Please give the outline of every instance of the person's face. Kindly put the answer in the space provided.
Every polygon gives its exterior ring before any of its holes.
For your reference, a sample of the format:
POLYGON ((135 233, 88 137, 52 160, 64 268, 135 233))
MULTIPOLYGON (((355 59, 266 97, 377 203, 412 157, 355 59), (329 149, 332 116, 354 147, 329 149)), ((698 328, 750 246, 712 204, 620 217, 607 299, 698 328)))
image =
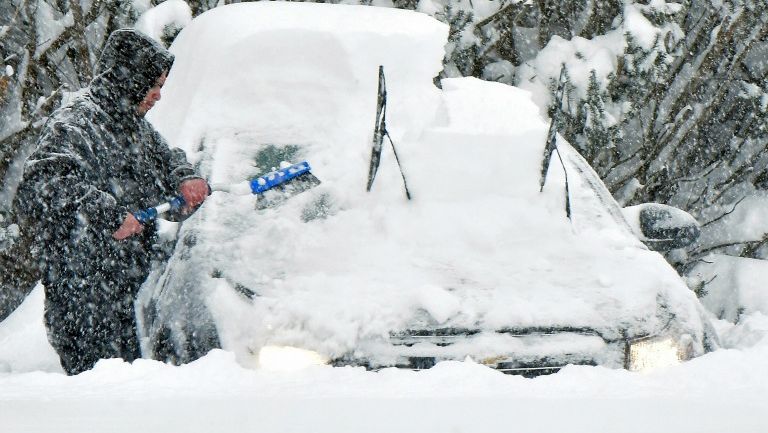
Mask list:
POLYGON ((143 99, 139 104, 137 109, 139 116, 144 116, 155 104, 155 103, 161 99, 161 89, 165 82, 167 75, 167 71, 164 71, 160 77, 156 80, 155 84, 147 93, 143 99))

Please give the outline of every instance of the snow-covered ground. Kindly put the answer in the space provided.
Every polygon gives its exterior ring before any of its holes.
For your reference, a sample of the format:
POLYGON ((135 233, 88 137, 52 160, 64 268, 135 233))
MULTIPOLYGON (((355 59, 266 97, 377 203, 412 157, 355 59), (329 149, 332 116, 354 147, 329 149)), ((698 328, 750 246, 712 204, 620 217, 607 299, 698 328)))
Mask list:
MULTIPOLYGON (((425 16, 391 10, 379 13, 370 8, 349 8, 358 21, 342 26, 323 6, 266 4, 224 8, 193 21, 196 33, 182 33, 175 48, 178 58, 167 84, 167 99, 153 111, 153 120, 174 145, 185 147, 192 158, 206 165, 199 143, 217 143, 217 159, 205 170, 227 182, 255 174, 243 171, 241 148, 229 143, 238 132, 255 141, 305 143, 322 156, 312 162, 341 207, 363 214, 364 218, 349 218, 345 230, 331 224, 313 226, 317 236, 299 236, 307 225, 285 220, 267 241, 289 238, 291 249, 311 251, 326 225, 335 239, 390 245, 391 236, 367 225, 372 211, 374 220, 403 228, 415 214, 430 214, 425 204, 444 206, 450 213, 449 221, 462 221, 470 208, 460 199, 474 189, 441 167, 466 171, 467 159, 485 157, 509 182, 488 190, 499 196, 496 205, 509 207, 507 190, 521 189, 515 175, 531 185, 521 196, 532 210, 526 220, 508 221, 525 213, 498 213, 493 225, 481 226, 471 239, 475 254, 489 254, 517 265, 531 261, 526 276, 535 281, 535 270, 559 265, 564 283, 546 280, 536 296, 559 294, 527 308, 530 314, 564 317, 572 313, 592 321, 621 312, 609 303, 592 310, 595 280, 600 292, 630 299, 634 289, 649 294, 652 281, 677 281, 670 269, 660 275, 652 273, 663 260, 618 232, 589 231, 577 216, 574 230, 562 214, 562 179, 551 177, 545 196, 553 199, 541 206, 537 183, 538 159, 519 170, 500 170, 529 155, 539 156, 540 148, 526 149, 521 128, 531 127, 532 141, 541 142, 547 126, 522 95, 511 108, 502 102, 526 92, 499 86, 494 99, 472 90, 484 84, 470 80, 446 80, 447 106, 430 80, 439 71, 446 28, 425 16), (355 208, 367 193, 347 186, 364 179, 375 103, 376 74, 361 67, 378 64, 376 45, 381 38, 393 47, 384 53, 390 94, 388 122, 407 164, 420 211, 404 208, 400 180, 392 160, 385 160, 372 196, 385 205, 355 208), (430 165, 419 133, 429 127, 435 142, 461 132, 468 141, 500 136, 516 147, 508 161, 478 146, 464 153, 431 152, 441 159, 430 165), (512 239, 520 249, 498 249, 498 227, 545 224, 555 228, 537 242, 512 239), (581 281, 582 286, 566 290, 583 265, 569 260, 585 256, 598 277, 581 281), (274 19, 245 8, 295 8, 288 21, 274 19), (553 255, 556 235, 566 240, 573 250, 553 255), (249 21, 270 32, 255 36, 242 30, 249 21), (456 188, 447 191, 425 177, 444 179, 456 188), (219 48, 220 42, 242 37, 239 45, 219 48), (633 269, 612 265, 635 260, 633 269), (307 23, 299 32, 294 24, 303 17, 307 23), (321 84, 300 87, 320 77, 321 84), (578 314, 580 306, 590 307, 587 314, 578 314)), ((130 364, 109 359, 77 377, 65 377, 47 340, 42 322, 43 292, 39 286, 18 310, 0 325, 0 433, 13 432, 426 432, 764 432, 768 430, 768 318, 757 304, 737 325, 717 322, 723 348, 688 362, 645 373, 599 367, 569 366, 554 375, 530 379, 503 374, 469 360, 444 362, 425 372, 390 369, 375 372, 353 367, 245 368, 234 352, 216 350, 192 364, 176 367, 145 359, 130 364)), ((363 273, 344 272, 343 248, 334 254, 301 261, 309 256, 281 250, 275 257, 293 257, 296 272, 319 269, 333 277, 354 277, 356 287, 366 283, 363 273)), ((450 246, 428 257, 458 258, 466 234, 454 232, 446 221, 435 218, 434 224, 408 227, 396 240, 404 242, 435 229, 444 230, 450 246)), ((211 258, 235 273, 238 257, 254 253, 266 239, 254 238, 252 243, 222 244, 211 258)), ((424 289, 419 302, 446 319, 467 304, 441 302, 424 289)), ((477 277, 508 279, 509 268, 476 265, 477 277)), ((371 257, 406 271, 404 280, 417 274, 391 254, 371 257)), ((230 219, 246 214, 243 226, 251 226, 252 203, 244 203, 240 213, 229 211, 230 219)), ((668 285, 681 303, 692 298, 679 281, 668 285)), ((344 316, 324 319, 343 332, 349 324, 344 316)), ((262 223, 280 219, 274 214, 260 215, 262 223)), ((215 214, 210 204, 197 215, 215 214)), ((306 306, 308 292, 294 302, 306 306)), ((475 206, 491 198, 478 194, 475 206)), ((226 310, 232 321, 244 317, 226 310)), ((214 193, 212 205, 225 199, 214 193)), ((357 255, 359 266, 370 256, 357 255)), ((205 227, 216 228, 212 218, 205 227)))
POLYGON ((359 368, 311 367, 299 370, 246 369, 237 364, 232 353, 217 350, 190 365, 175 367, 144 359, 130 364, 117 360, 101 361, 93 370, 74 377, 66 377, 57 366, 57 358, 46 341, 42 320, 42 291, 38 288, 14 315, 0 325, 0 430, 4 433, 105 432, 291 432, 368 433, 417 432, 421 433, 536 432, 614 432, 762 433, 768 430, 768 337, 768 316, 753 314, 737 327, 722 326, 722 337, 733 349, 722 349, 678 365, 643 374, 597 367, 571 366, 554 375, 530 379, 503 374, 470 361, 441 363, 432 369, 420 372, 392 369, 372 372, 359 368))

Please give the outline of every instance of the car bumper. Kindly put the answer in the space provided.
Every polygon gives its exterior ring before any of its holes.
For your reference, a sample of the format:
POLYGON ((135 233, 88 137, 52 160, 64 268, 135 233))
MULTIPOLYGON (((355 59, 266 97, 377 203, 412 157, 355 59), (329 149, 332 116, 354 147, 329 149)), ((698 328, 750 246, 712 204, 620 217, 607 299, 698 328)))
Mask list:
POLYGON ((421 370, 430 368, 439 362, 449 360, 470 360, 509 374, 535 376, 557 372, 566 365, 602 365, 615 368, 623 368, 627 352, 627 345, 623 339, 606 339, 595 331, 586 329, 537 329, 485 331, 447 328, 437 329, 408 330, 390 334, 389 339, 363 342, 354 352, 332 361, 332 365, 357 365, 372 369, 394 367, 421 370))

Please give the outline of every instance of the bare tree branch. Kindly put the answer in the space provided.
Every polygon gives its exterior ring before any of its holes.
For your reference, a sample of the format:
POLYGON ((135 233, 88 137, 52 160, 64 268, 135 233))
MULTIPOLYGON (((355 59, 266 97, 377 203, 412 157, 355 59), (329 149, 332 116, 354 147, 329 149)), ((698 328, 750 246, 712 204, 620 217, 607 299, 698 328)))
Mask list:
POLYGON ((710 225, 722 219, 726 216, 732 214, 736 209, 739 204, 744 201, 747 197, 745 196, 740 199, 735 203, 731 209, 731 210, 726 212, 714 219, 702 224, 702 228, 710 225))

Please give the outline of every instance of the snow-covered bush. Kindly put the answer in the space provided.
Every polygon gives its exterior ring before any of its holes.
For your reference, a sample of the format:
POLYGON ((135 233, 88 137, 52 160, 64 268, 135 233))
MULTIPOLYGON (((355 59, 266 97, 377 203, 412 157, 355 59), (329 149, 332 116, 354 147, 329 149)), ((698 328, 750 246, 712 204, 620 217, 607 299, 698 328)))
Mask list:
POLYGON ((737 256, 764 258, 768 255, 765 239, 768 227, 762 219, 751 218, 749 206, 764 209, 762 189, 767 186, 766 90, 765 37, 768 8, 764 2, 712 2, 695 0, 677 3, 655 0, 648 2, 626 2, 607 33, 587 39, 574 37, 569 40, 553 37, 532 60, 518 68, 516 84, 538 93, 540 105, 554 108, 552 81, 558 76, 560 63, 566 65, 569 77, 565 103, 557 107, 564 112, 560 131, 573 142, 601 175, 618 200, 627 205, 648 202, 667 203, 692 213, 702 223, 702 236, 696 244, 667 256, 685 274, 703 258, 714 251, 737 256), (739 225, 748 224, 748 233, 737 234, 739 225))

